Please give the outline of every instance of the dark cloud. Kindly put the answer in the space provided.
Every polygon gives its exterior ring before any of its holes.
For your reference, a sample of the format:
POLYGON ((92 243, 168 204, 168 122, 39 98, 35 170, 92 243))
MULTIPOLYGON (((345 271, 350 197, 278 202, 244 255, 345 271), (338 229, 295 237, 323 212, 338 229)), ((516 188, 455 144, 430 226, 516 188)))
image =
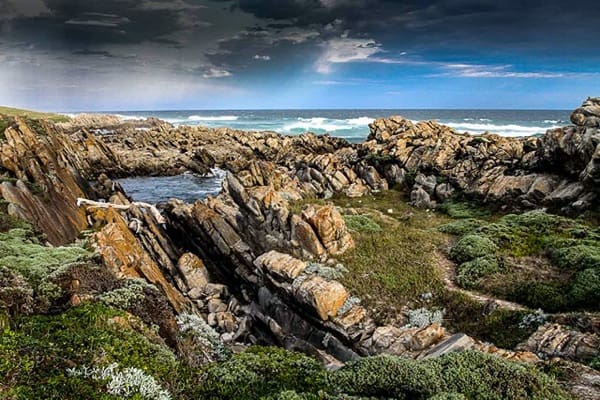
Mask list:
POLYGON ((294 77, 309 73, 330 74, 346 63, 373 63, 418 69, 435 68, 434 74, 468 77, 541 77, 564 76, 564 69, 591 71, 600 59, 595 43, 599 33, 600 7, 592 0, 567 3, 563 0, 531 1, 526 0, 484 1, 462 0, 80 0, 0 0, 0 60, 6 61, 0 68, 5 81, 16 81, 20 65, 48 75, 47 81, 66 82, 76 77, 87 83, 85 77, 117 77, 125 70, 136 76, 160 76, 167 80, 199 79, 214 82, 256 82, 285 74, 294 77))

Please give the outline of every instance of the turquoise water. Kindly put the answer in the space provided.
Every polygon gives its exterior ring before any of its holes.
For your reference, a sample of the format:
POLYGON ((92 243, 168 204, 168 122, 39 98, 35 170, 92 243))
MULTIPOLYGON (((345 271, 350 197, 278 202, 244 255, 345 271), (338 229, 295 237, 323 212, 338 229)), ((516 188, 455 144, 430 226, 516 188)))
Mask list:
POLYGON ((147 117, 151 116, 165 120, 175 125, 199 125, 211 127, 227 127, 244 130, 273 131, 285 134, 299 134, 309 131, 319 134, 328 133, 335 136, 342 137, 354 142, 364 140, 369 132, 368 124, 377 118, 399 115, 415 121, 424 120, 434 120, 447 125, 460 132, 469 132, 477 135, 487 131, 506 136, 525 136, 541 134, 548 129, 569 124, 570 111, 561 110, 374 110, 227 110, 205 111, 192 110, 182 111, 124 111, 113 112, 126 118, 147 117))

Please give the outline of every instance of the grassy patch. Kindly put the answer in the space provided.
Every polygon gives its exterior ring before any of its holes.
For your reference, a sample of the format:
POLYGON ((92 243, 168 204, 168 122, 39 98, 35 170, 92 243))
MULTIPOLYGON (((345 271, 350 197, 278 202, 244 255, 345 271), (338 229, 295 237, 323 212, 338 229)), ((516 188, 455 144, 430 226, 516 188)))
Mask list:
POLYGON ((0 106, 0 114, 9 117, 17 117, 17 116, 30 118, 31 119, 45 119, 56 122, 67 122, 71 119, 67 116, 54 113, 39 112, 35 111, 6 107, 0 106))
POLYGON ((445 319, 445 325, 454 332, 462 332, 481 340, 492 343, 502 348, 511 349, 529 337, 537 327, 533 325, 525 327, 521 324, 528 311, 497 309, 490 313, 483 304, 462 293, 448 291, 442 295, 440 302, 445 305, 446 312, 445 319))
POLYGON ((347 215, 343 217, 348 228, 351 230, 358 232, 366 232, 370 233, 377 232, 381 232, 382 228, 371 218, 367 215, 347 215))
POLYGON ((395 315, 400 308, 408 303, 418 301, 421 295, 429 292, 436 293, 443 289, 443 283, 437 267, 436 250, 446 241, 446 236, 435 229, 438 224, 448 221, 445 216, 412 208, 405 203, 400 192, 390 191, 361 198, 338 198, 334 199, 336 205, 343 207, 360 208, 366 215, 346 217, 356 243, 355 249, 346 253, 339 260, 351 272, 343 276, 342 283, 362 299, 367 308, 377 310, 376 315, 382 322, 395 315))
POLYGON ((464 202, 453 200, 449 200, 440 205, 439 211, 446 213, 449 216, 455 219, 480 218, 489 218, 493 215, 489 210, 475 204, 471 202, 464 202))
POLYGON ((456 222, 439 227, 441 231, 458 235, 459 239, 449 253, 458 264, 458 283, 465 288, 474 289, 526 305, 533 308, 542 308, 547 311, 555 312, 579 308, 597 310, 600 305, 600 236, 598 229, 575 220, 538 211, 506 215, 493 222, 470 219, 456 222))

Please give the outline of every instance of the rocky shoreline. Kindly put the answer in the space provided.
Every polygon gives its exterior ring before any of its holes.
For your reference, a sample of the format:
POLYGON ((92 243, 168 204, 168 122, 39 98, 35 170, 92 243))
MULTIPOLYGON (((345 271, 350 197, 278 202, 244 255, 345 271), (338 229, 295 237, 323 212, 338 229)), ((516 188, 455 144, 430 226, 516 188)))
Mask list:
MULTIPOLYGON (((369 311, 338 279, 345 269, 338 259, 357 245, 340 209, 325 200, 342 196, 351 200, 401 187, 414 207, 432 210, 450 199, 462 198, 505 213, 541 209, 572 217, 597 211, 600 193, 600 98, 589 99, 571 115, 572 126, 551 130, 541 137, 507 138, 491 134, 470 137, 432 121, 415 123, 400 117, 377 120, 370 125, 371 133, 364 143, 352 144, 338 138, 308 134, 290 137, 268 132, 251 132, 183 126, 176 128, 160 120, 124 121, 108 116, 82 116, 65 123, 35 122, 16 117, 5 131, 0 151, 2 181, 0 194, 8 204, 7 214, 30 222, 44 234, 49 244, 58 247, 86 237, 101 266, 117 279, 140 278, 157 287, 170 306, 151 319, 160 327, 159 333, 167 342, 176 343, 176 316, 184 312, 201 316, 218 333, 220 341, 234 349, 253 344, 271 344, 315 356, 332 370, 361 357, 382 354, 424 359, 469 349, 494 354, 512 361, 535 363, 554 358, 580 373, 567 387, 580 398, 600 397, 600 373, 579 363, 600 354, 599 314, 584 315, 578 322, 555 320, 541 326, 515 349, 503 349, 460 332, 450 332, 439 320, 415 325, 378 325, 369 311), (159 206, 160 212, 134 203, 114 180, 121 177, 176 175, 188 171, 204 175, 214 167, 228 171, 220 195, 188 204, 175 199, 159 206), (590 328, 571 329, 587 317, 590 328), (81 203, 78 199, 101 201, 99 205, 81 203)), ((71 306, 97 298, 96 275, 72 275, 62 287, 71 306)))

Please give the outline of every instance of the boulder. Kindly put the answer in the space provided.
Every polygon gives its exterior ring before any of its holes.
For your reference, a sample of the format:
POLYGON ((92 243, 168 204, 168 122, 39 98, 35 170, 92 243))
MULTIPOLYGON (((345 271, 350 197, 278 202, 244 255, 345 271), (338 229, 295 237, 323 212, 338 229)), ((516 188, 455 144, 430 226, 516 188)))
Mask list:
POLYGON ((600 354, 600 335, 593 333, 585 333, 570 329, 558 324, 546 324, 541 326, 523 343, 516 348, 519 350, 530 351, 539 355, 545 358, 559 357, 575 361, 588 360, 600 354))
POLYGON ((336 281, 329 281, 319 276, 314 275, 304 280, 296 290, 295 294, 302 304, 308 305, 311 308, 316 311, 317 315, 324 321, 336 316, 338 311, 346 301, 349 295, 344 286, 340 283, 336 281))
POLYGON ((311 205, 303 210, 302 216, 313 228, 325 248, 330 255, 339 255, 354 247, 354 242, 339 211, 334 206, 325 206, 311 205))
POLYGON ((278 252, 274 250, 263 254, 254 261, 254 265, 262 271, 270 275, 279 280, 284 281, 291 282, 301 274, 306 268, 307 262, 295 258, 287 254, 278 252))
POLYGON ((420 186, 415 186, 410 195, 410 204, 418 208, 427 209, 431 209, 436 207, 435 201, 431 200, 430 195, 420 186))
POLYGON ((186 285, 189 290, 198 289, 203 289, 209 281, 208 271, 206 269, 203 262, 195 255, 191 253, 185 253, 178 259, 177 268, 180 273, 181 274, 186 285))
POLYGON ((583 103, 581 107, 577 108, 571 115, 570 119, 572 123, 578 126, 581 126, 597 128, 600 127, 600 98, 598 97, 596 98, 589 98, 583 103))
POLYGON ((435 189, 437 185, 437 180, 436 176, 433 175, 429 176, 425 176, 424 174, 420 173, 418 173, 415 179, 415 183, 423 188, 429 195, 433 195, 435 191, 435 189))
POLYGON ((424 354, 424 358, 429 358, 438 357, 444 354, 471 349, 476 344, 475 340, 468 336, 463 333, 458 333, 451 336, 447 339, 436 346, 432 348, 424 354))

